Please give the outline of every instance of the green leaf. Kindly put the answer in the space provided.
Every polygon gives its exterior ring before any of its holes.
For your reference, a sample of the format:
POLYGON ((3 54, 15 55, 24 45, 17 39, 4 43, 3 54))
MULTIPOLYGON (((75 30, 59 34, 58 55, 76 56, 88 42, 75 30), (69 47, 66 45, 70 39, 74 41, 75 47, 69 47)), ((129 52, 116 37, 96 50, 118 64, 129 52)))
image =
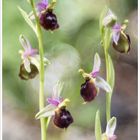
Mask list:
POLYGON ((107 110, 106 108, 107 122, 108 122, 111 116, 111 99, 113 92, 115 80, 115 75, 113 63, 111 58, 109 54, 106 53, 106 59, 107 73, 107 81, 111 87, 112 90, 113 91, 107 94, 106 95, 106 106, 107 110))
POLYGON ((18 6, 18 8, 21 14, 28 25, 32 28, 35 33, 36 34, 37 34, 36 31, 35 25, 33 23, 26 12, 21 8, 18 6))
POLYGON ((99 109, 96 113, 95 122, 95 134, 96 140, 101 140, 102 136, 101 124, 100 119, 100 113, 99 109))

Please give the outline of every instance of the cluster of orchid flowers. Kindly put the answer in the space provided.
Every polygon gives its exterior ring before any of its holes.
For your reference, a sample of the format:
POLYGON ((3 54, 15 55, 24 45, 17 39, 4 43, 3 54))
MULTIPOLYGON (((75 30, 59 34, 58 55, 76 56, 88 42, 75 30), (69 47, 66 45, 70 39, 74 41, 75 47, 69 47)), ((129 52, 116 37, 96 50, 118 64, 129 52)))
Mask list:
MULTIPOLYGON (((44 118, 53 117, 53 121, 55 125, 56 126, 60 128, 67 128, 74 121, 72 116, 71 114, 67 109, 67 104, 71 101, 68 99, 63 99, 60 95, 62 91, 63 85, 60 81, 54 87, 52 95, 52 97, 47 98, 47 106, 45 107, 36 114, 36 119, 44 118)), ((108 94, 113 91, 112 90, 109 84, 101 77, 99 75, 101 65, 101 61, 100 57, 98 53, 96 53, 94 57, 94 63, 92 71, 90 73, 86 73, 83 69, 79 69, 79 71, 82 75, 85 81, 81 86, 81 88, 80 93, 85 103, 86 102, 92 102, 99 93, 99 90, 102 89, 108 94)), ((20 68, 19 77, 24 80, 28 80, 33 78, 39 73, 40 59, 39 54, 37 49, 32 48, 32 47, 29 41, 25 36, 21 35, 20 34, 19 40, 24 50, 20 50, 19 52, 21 55, 22 62, 20 66, 20 68)), ((104 18, 103 23, 104 27, 109 28, 111 29, 112 37, 112 46, 118 51, 122 53, 127 52, 125 53, 129 52, 130 48, 130 40, 129 35, 128 35, 124 32, 126 28, 126 23, 125 21, 122 25, 116 22, 117 21, 117 17, 113 14, 111 10, 109 10, 104 18)), ((55 3, 56 2, 53 2, 49 4, 47 0, 41 0, 36 6, 37 11, 37 15, 39 18, 40 24, 44 29, 53 31, 59 27, 59 25, 57 22, 57 18, 55 14, 54 15, 53 10, 55 3)), ((115 140, 117 135, 113 135, 116 127, 116 119, 117 118, 113 117, 108 121, 106 128, 106 132, 102 134, 102 140, 115 140)), ((44 57, 44 66, 45 66, 50 63, 49 60, 44 57)), ((34 19, 33 16, 32 19, 34 19)))

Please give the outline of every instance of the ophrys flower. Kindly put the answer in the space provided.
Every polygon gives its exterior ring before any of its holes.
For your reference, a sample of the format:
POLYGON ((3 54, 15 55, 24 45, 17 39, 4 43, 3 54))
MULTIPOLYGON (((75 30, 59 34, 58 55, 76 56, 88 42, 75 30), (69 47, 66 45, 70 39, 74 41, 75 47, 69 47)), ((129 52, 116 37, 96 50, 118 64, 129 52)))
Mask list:
POLYGON ((80 69, 79 72, 81 73, 85 80, 85 84, 84 82, 81 86, 81 90, 80 91, 81 95, 83 98, 85 102, 89 102, 93 100, 97 95, 99 92, 99 90, 100 88, 106 91, 107 92, 111 92, 111 88, 109 84, 102 78, 99 76, 98 76, 99 74, 101 62, 100 58, 97 52, 94 57, 94 63, 92 72, 88 73, 85 73, 83 69, 80 69))
POLYGON ((47 99, 48 105, 44 108, 38 113, 37 112, 36 118, 39 119, 43 117, 43 118, 48 117, 53 117, 53 121, 56 126, 60 128, 67 128, 73 121, 73 119, 70 113, 66 108, 68 102, 70 102, 69 99, 65 98, 67 99, 62 99, 60 96, 61 91, 63 86, 59 81, 55 86, 53 90, 53 92, 52 97, 47 99))

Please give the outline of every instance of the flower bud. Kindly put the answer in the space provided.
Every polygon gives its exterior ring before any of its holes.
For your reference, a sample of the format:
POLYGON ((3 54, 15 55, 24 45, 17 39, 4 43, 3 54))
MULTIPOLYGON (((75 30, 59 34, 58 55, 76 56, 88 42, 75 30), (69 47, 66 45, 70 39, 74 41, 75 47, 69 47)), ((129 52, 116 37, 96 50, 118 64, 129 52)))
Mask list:
POLYGON ((130 50, 130 45, 131 43, 129 35, 126 34, 121 32, 120 35, 117 45, 113 40, 112 46, 113 44, 114 49, 121 53, 128 53, 130 50))
POLYGON ((103 25, 107 27, 111 27, 116 23, 117 19, 116 15, 109 9, 106 14, 105 18, 103 20, 103 25))
POLYGON ((22 80, 26 80, 33 79, 39 72, 36 66, 32 64, 30 64, 31 72, 27 72, 24 66, 24 64, 21 64, 20 69, 19 76, 22 80))
POLYGON ((87 79, 85 83, 81 85, 81 91, 80 89, 81 95, 83 98, 85 102, 89 102, 93 100, 96 96, 97 95, 97 91, 98 91, 93 82, 90 78, 88 81, 87 79))
POLYGON ((47 12, 41 14, 40 19, 40 23, 44 28, 44 29, 48 30, 52 30, 52 31, 58 28, 59 28, 59 26, 57 22, 57 18, 55 14, 54 14, 52 10, 48 10, 47 12))
POLYGON ((67 128, 72 122, 73 124, 73 119, 69 111, 65 109, 65 106, 64 106, 60 108, 59 108, 55 111, 55 115, 53 121, 56 126, 60 128, 67 128))

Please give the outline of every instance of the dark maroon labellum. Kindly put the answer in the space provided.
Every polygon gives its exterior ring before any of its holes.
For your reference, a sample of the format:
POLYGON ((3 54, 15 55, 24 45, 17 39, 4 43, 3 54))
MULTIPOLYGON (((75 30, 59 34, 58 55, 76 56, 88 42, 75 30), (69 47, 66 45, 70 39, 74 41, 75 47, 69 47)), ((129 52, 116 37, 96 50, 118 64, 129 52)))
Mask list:
POLYGON ((52 30, 52 31, 58 28, 59 28, 59 26, 57 22, 57 18, 56 15, 51 11, 53 10, 50 10, 45 13, 41 14, 40 19, 40 24, 47 30, 52 30))
POLYGON ((32 64, 30 64, 31 70, 31 72, 29 73, 27 72, 24 66, 24 64, 21 64, 20 69, 19 76, 22 80, 26 80, 33 79, 39 72, 36 66, 32 64))
POLYGON ((81 85, 81 91, 80 89, 81 95, 83 98, 85 102, 90 102, 91 101, 96 97, 97 93, 97 89, 91 79, 90 80, 86 80, 86 82, 85 83, 81 85))
POLYGON ((53 121, 56 126, 60 128, 67 128, 72 122, 73 124, 73 119, 69 111, 64 108, 66 107, 62 107, 56 111, 55 112, 54 120, 53 121))

